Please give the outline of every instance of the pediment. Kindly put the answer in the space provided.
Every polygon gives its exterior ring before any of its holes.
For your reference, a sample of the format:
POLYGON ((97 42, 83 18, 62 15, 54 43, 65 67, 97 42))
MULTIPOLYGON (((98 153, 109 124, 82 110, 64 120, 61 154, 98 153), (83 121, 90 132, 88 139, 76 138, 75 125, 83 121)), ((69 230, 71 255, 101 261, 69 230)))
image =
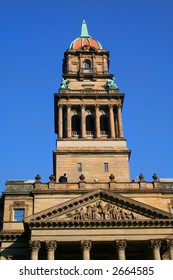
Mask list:
POLYGON ((127 224, 131 224, 136 225, 140 223, 147 225, 151 225, 151 221, 173 220, 173 215, 167 212, 126 197, 122 195, 108 191, 102 190, 96 190, 98 191, 93 191, 70 200, 66 202, 50 208, 29 217, 24 220, 25 225, 42 225, 46 226, 54 225, 54 227, 57 225, 69 224, 74 225, 94 223, 95 224, 105 224, 103 223, 114 225, 127 224))

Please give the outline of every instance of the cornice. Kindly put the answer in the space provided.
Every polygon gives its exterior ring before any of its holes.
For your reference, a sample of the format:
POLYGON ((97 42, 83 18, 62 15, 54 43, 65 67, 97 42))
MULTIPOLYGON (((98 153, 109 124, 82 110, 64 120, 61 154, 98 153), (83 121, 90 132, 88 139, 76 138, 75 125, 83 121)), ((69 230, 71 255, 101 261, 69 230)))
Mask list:
POLYGON ((3 241, 15 241, 19 239, 22 235, 24 232, 22 231, 13 231, 15 232, 11 231, 3 231, 3 229, 0 233, 0 239, 1 243, 3 241))
POLYGON ((92 229, 114 229, 127 228, 140 229, 145 228, 143 229, 150 228, 172 228, 173 226, 173 219, 168 220, 166 219, 157 219, 153 220, 102 220, 96 221, 98 220, 82 221, 60 221, 60 220, 44 222, 45 221, 37 221, 29 222, 26 226, 27 228, 39 230, 40 229, 55 229, 59 230, 64 229, 83 229, 87 228, 92 229))

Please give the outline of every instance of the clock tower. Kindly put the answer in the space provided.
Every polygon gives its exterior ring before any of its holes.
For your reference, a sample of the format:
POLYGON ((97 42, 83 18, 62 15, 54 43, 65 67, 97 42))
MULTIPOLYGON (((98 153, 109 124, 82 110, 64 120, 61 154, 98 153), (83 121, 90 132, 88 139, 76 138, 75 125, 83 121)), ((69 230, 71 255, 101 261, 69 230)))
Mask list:
POLYGON ((55 133, 57 134, 56 149, 54 152, 54 173, 57 182, 65 172, 69 183, 78 182, 81 173, 86 182, 108 182, 110 174, 114 175, 117 182, 130 182, 129 163, 130 152, 127 147, 123 129, 122 112, 124 98, 124 94, 120 93, 113 74, 109 73, 109 52, 103 48, 99 41, 89 35, 87 26, 84 20, 81 27, 81 35, 72 42, 69 48, 64 52, 62 80, 59 91, 54 95, 55 115, 55 133))

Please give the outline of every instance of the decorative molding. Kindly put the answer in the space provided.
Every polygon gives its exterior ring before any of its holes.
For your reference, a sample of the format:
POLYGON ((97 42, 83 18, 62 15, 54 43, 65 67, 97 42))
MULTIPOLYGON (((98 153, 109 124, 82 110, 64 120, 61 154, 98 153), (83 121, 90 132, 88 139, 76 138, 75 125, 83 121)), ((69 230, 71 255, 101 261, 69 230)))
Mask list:
POLYGON ((21 236, 23 232, 19 233, 12 233, 10 230, 10 233, 5 232, 7 233, 0 233, 0 241, 14 241, 18 240, 21 236))
POLYGON ((172 228, 173 226, 173 220, 164 220, 154 219, 152 220, 94 220, 88 221, 86 220, 82 221, 70 220, 65 221, 67 220, 41 221, 32 221, 25 224, 26 229, 27 228, 34 229, 63 229, 61 228, 67 229, 86 228, 95 229, 93 228, 101 229, 108 228, 112 229, 112 228, 116 229, 123 228, 138 228, 144 229, 149 228, 163 228, 161 227, 172 228))
POLYGON ((13 201, 13 206, 16 207, 25 206, 25 201, 13 201))

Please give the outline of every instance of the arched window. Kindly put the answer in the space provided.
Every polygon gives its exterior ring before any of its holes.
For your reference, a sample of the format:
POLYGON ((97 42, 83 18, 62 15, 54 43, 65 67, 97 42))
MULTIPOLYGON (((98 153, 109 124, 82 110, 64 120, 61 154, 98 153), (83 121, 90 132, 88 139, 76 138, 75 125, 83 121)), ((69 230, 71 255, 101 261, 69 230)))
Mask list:
POLYGON ((95 128, 95 124, 94 117, 92 115, 88 115, 86 118, 86 131, 87 135, 94 135, 95 128))
POLYGON ((103 115, 100 117, 100 126, 101 134, 102 134, 105 135, 103 134, 107 135, 109 130, 108 124, 108 120, 107 116, 103 115))
POLYGON ((91 68, 91 61, 87 59, 88 60, 84 60, 83 64, 83 68, 86 70, 92 69, 91 68))
POLYGON ((82 134, 81 133, 81 128, 80 117, 77 115, 73 115, 72 118, 72 130, 73 136, 78 135, 82 134))

